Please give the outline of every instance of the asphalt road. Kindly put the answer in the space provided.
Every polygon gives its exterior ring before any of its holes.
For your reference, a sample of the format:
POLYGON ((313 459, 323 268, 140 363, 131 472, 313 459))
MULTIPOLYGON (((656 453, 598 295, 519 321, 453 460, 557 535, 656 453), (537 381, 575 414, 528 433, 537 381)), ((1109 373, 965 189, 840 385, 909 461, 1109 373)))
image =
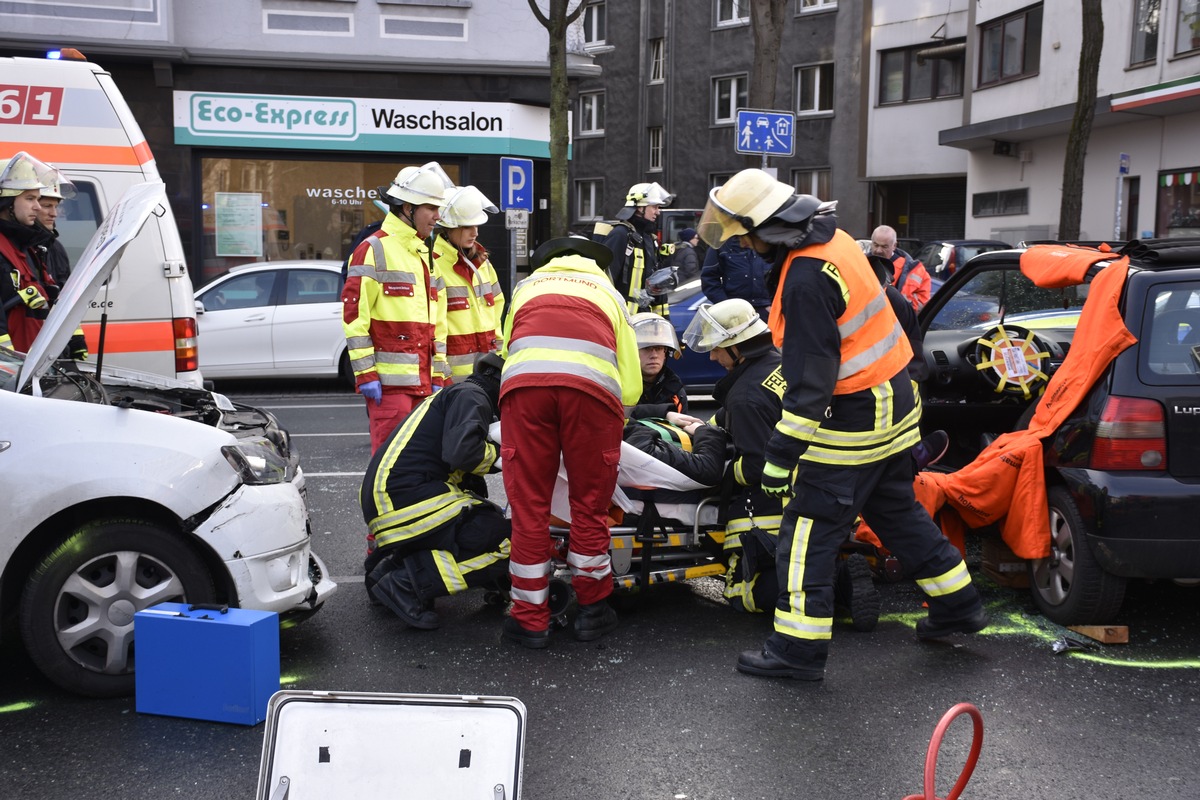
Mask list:
MULTIPOLYGON (((931 733, 942 714, 960 701, 976 704, 985 720, 981 757, 963 798, 1200 798, 1200 630, 1196 589, 1164 584, 1133 586, 1120 622, 1129 626, 1130 644, 1073 648, 1057 653, 1054 643, 1068 633, 1036 615, 1026 593, 998 587, 979 576, 977 547, 967 559, 991 609, 992 626, 982 634, 934 644, 916 642, 912 627, 922 614, 920 595, 910 583, 881 584, 885 615, 874 633, 836 625, 825 682, 815 684, 754 678, 733 671, 737 652, 757 646, 769 631, 769 621, 729 611, 712 579, 655 587, 621 615, 621 628, 598 642, 583 644, 557 634, 548 650, 534 653, 499 642, 500 613, 475 592, 439 601, 442 630, 419 633, 365 599, 360 572, 364 532, 356 495, 369 450, 364 411, 357 397, 328 385, 228 385, 217 389, 273 410, 296 437, 306 471, 315 546, 340 584, 339 591, 315 617, 281 632, 283 686, 295 689, 515 696, 528 708, 523 798, 689 799, 898 798, 922 792, 922 769, 931 733)), ((91 700, 66 695, 39 677, 7 630, 0 651, 0 798, 214 798, 254 797, 264 729, 137 714, 133 699, 91 700)), ((378 780, 391 796, 405 797, 405 742, 421 732, 400 730, 378 745, 378 780)), ((961 717, 949 729, 939 762, 937 793, 944 798, 967 755, 972 727, 961 717)))

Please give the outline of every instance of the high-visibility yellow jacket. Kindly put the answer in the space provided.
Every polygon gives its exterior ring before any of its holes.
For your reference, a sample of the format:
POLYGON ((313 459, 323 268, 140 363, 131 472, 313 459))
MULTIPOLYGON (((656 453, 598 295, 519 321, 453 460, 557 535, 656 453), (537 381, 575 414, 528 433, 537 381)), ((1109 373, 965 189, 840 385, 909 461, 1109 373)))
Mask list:
POLYGON ((352 368, 358 385, 378 379, 385 393, 428 395, 434 386, 442 386, 450 376, 446 355, 446 304, 443 281, 429 268, 430 254, 415 230, 393 214, 388 213, 380 230, 363 241, 350 257, 347 279, 342 294, 344 325, 352 368))
POLYGON ((636 338, 627 316, 624 299, 593 260, 568 254, 552 260, 514 287, 512 306, 504 327, 504 366, 501 385, 501 398, 514 389, 529 386, 558 386, 574 388, 603 399, 617 415, 624 416, 624 407, 636 404, 642 392, 642 379, 636 338))
POLYGON ((487 250, 476 244, 477 256, 472 259, 463 254, 448 240, 439 236, 435 243, 435 270, 445 284, 447 320, 446 354, 448 363, 455 381, 471 375, 477 355, 499 350, 501 345, 501 324, 505 300, 496 271, 488 258, 487 250))

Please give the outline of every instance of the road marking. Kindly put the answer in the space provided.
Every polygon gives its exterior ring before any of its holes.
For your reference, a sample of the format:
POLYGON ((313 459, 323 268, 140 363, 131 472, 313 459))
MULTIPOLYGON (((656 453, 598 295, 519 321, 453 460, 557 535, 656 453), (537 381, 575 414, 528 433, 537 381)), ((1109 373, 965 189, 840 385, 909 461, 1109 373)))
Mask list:
POLYGON ((333 433, 292 433, 290 438, 313 437, 355 436, 368 436, 370 432, 368 431, 353 431, 355 432, 333 433))
POLYGON ((304 472, 305 478, 312 477, 363 477, 366 472, 304 472))
MULTIPOLYGON (((262 403, 251 403, 263 408, 294 409, 327 408, 349 408, 362 409, 362 402, 355 403, 308 404, 294 405, 270 405, 262 403)), ((255 399, 254 398, 238 398, 239 401, 244 402, 255 399)))

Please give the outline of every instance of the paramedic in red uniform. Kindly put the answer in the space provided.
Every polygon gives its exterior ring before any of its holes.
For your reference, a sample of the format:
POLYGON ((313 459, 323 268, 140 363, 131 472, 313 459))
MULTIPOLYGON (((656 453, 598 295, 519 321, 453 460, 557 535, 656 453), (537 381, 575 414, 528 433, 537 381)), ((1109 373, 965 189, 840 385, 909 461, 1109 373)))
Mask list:
POLYGON ((625 301, 604 272, 612 256, 604 245, 581 238, 568 237, 548 240, 533 255, 534 272, 515 288, 504 331, 505 357, 500 396, 502 425, 502 475, 512 514, 510 565, 512 609, 503 624, 502 639, 531 648, 544 648, 549 641, 550 506, 560 459, 567 470, 571 519, 567 559, 580 609, 574 624, 575 638, 588 642, 613 631, 617 624, 616 614, 605 599, 613 592, 607 514, 616 483, 625 409, 638 401, 642 388, 637 342, 625 310, 625 301))
POLYGON ((860 512, 926 595, 929 614, 915 625, 919 639, 980 631, 988 618, 963 560, 914 498, 909 448, 918 443, 920 410, 907 369, 912 349, 868 261, 855 241, 838 228, 831 206, 779 182, 760 169, 746 169, 712 192, 698 229, 711 247, 734 235, 774 262, 772 277, 777 288, 768 323, 781 350, 784 381, 783 414, 767 444, 761 482, 764 494, 792 498, 785 508, 778 541, 777 572, 780 585, 772 633, 760 649, 742 652, 735 666, 743 673, 815 681, 823 678, 832 628, 835 562, 847 530, 860 512))
POLYGON ((47 316, 57 289, 35 247, 41 234, 34 224, 39 210, 39 199, 45 177, 50 171, 49 167, 26 153, 20 151, 0 167, 0 268, 3 272, 0 278, 0 346, 27 352, 47 316))
POLYGON ((430 162, 420 167, 409 166, 401 169, 383 197, 390 209, 379 231, 366 238, 352 253, 342 295, 344 328, 357 388, 366 400, 369 419, 372 455, 420 401, 442 387, 451 378, 446 358, 446 304, 442 279, 434 272, 428 241, 439 217, 438 208, 452 184, 438 163, 430 162))

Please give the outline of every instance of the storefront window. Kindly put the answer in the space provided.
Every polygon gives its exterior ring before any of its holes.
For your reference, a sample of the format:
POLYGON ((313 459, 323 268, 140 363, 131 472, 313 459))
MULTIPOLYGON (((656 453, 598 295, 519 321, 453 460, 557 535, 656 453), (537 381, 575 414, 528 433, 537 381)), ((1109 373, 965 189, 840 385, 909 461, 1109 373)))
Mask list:
MULTIPOLYGON (((198 287, 240 264, 262 261, 325 259, 344 260, 357 233, 366 225, 381 220, 385 214, 374 205, 378 187, 389 185, 399 169, 411 162, 379 164, 331 161, 237 158, 201 158, 202 188, 203 250, 199 277, 193 276, 198 287)), ((459 181, 459 167, 442 163, 452 180, 459 181)))
POLYGON ((1200 168, 1159 174, 1158 199, 1157 235, 1161 237, 1185 237, 1200 236, 1200 168))

